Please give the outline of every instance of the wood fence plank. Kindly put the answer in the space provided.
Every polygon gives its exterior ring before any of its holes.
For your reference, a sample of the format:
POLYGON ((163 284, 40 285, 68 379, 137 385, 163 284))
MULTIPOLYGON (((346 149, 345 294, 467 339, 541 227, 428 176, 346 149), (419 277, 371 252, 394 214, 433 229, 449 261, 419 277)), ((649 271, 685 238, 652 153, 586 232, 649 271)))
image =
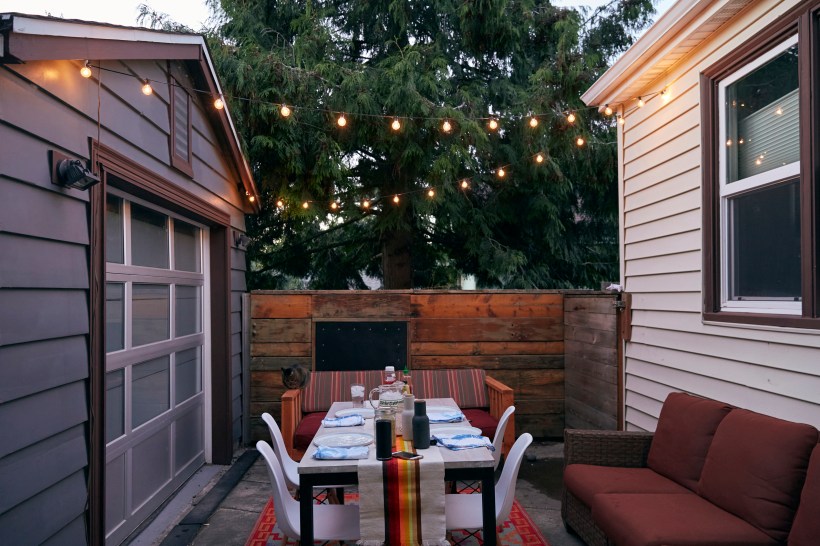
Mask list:
POLYGON ((275 371, 279 372, 284 368, 294 365, 298 365, 310 370, 312 366, 312 359, 308 357, 252 357, 250 369, 253 371, 275 371))
POLYGON ((285 294, 281 295, 273 294, 254 294, 251 300, 251 314, 252 318, 262 318, 266 319, 279 318, 311 318, 311 303, 312 299, 310 295, 303 295, 285 294))
POLYGON ((305 356, 310 357, 312 354, 312 343, 282 342, 284 343, 251 343, 251 356, 305 356))
POLYGON ((614 331, 615 325, 617 321, 617 316, 613 314, 608 314, 580 312, 574 313, 567 313, 564 318, 564 324, 606 331, 614 331))
POLYGON ((413 316, 425 318, 504 318, 563 317, 563 296, 559 293, 467 293, 465 294, 413 294, 410 298, 413 316))
POLYGON ((589 360, 605 365, 612 366, 617 366, 617 351, 615 347, 609 347, 589 344, 568 340, 566 343, 568 353, 572 354, 573 358, 589 360))
POLYGON ((583 326, 565 325, 565 340, 571 340, 596 345, 601 345, 609 347, 615 347, 617 336, 615 330, 609 331, 588 328, 583 326))
POLYGON ((450 341, 554 341, 563 340, 563 324, 561 320, 534 318, 515 318, 501 319, 486 318, 482 319, 414 319, 411 323, 411 342, 450 341))
POLYGON ((606 296, 602 295, 590 296, 577 296, 567 295, 564 302, 564 308, 566 313, 575 312, 588 312, 602 314, 608 314, 612 315, 617 314, 613 303, 617 300, 615 296, 606 296))
POLYGON ((538 355, 559 355, 564 353, 564 341, 520 342, 419 342, 411 345, 411 355, 538 355))
POLYGON ((252 328, 252 343, 277 342, 310 342, 312 337, 312 323, 310 319, 258 319, 253 321, 252 328))
POLYGON ((410 293, 375 293, 325 294, 317 294, 313 296, 313 315, 314 319, 375 318, 410 318, 410 293))
POLYGON ((412 355, 411 364, 412 369, 466 368, 475 368, 488 370, 503 369, 546 369, 563 368, 564 362, 563 355, 503 355, 499 356, 489 355, 474 356, 468 355, 412 355))

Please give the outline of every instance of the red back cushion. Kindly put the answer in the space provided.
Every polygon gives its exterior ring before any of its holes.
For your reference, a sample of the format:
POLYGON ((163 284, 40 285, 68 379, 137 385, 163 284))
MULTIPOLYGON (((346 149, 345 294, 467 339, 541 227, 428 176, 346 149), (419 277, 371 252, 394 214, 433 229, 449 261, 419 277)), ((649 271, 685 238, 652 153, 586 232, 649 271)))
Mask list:
POLYGON ((667 396, 661 411, 648 456, 647 466, 662 475, 692 490, 696 490, 706 456, 718 425, 733 408, 727 404, 682 393, 672 393, 667 396))
POLYGON ((489 401, 485 379, 486 375, 484 369, 441 369, 437 370, 413 370, 411 376, 413 393, 417 399, 442 398, 453 398, 460 408, 484 408, 489 407, 489 401))
POLYGON ((816 546, 820 540, 820 445, 814 447, 814 449, 810 460, 805 483, 802 490, 800 501, 788 539, 788 546, 816 546))
POLYGON ((356 383, 365 384, 365 399, 371 390, 382 383, 382 370, 369 370, 367 371, 316 371, 311 373, 302 395, 302 411, 306 413, 322 411, 326 412, 335 401, 351 401, 350 385, 356 383))
POLYGON ((818 442, 818 430, 809 425, 791 422, 743 409, 734 409, 719 425, 708 453, 699 484, 699 491, 701 495, 723 509, 745 520, 778 541, 785 542, 797 507, 811 453, 818 442))

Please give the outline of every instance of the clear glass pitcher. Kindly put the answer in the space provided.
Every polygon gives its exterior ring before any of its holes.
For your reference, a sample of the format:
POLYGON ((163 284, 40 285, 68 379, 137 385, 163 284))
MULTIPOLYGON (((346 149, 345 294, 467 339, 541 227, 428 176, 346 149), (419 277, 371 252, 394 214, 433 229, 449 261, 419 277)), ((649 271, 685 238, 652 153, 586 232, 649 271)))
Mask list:
POLYGON ((403 399, 402 389, 402 385, 392 384, 384 384, 371 390, 369 394, 369 403, 373 409, 386 409, 391 410, 396 413, 400 411, 400 407, 403 399), (374 402, 374 394, 377 394, 377 400, 374 402))

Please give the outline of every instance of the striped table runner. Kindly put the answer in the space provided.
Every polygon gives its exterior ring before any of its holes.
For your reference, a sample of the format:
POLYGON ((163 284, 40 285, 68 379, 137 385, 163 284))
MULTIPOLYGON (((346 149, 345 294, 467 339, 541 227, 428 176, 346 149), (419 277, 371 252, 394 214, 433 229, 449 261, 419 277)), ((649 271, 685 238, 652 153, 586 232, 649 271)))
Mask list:
MULTIPOLYGON (((424 458, 420 460, 408 461, 393 458, 388 461, 377 461, 374 455, 367 459, 360 460, 358 466, 361 540, 357 543, 363 546, 378 546, 385 544, 392 546, 445 546, 449 544, 446 537, 444 464, 437 447, 421 450, 424 458)), ((412 442, 406 442, 399 436, 396 441, 395 451, 414 451, 412 442)))

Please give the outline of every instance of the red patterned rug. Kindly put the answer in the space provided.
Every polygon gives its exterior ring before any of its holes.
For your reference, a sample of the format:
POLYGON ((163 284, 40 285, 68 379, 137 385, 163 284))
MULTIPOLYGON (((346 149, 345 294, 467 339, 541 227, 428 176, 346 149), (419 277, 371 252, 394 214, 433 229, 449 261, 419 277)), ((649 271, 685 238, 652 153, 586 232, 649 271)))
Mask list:
MULTIPOLYGON (((499 544, 503 546, 549 546, 549 544, 539 531, 525 510, 516 500, 513 504, 509 519, 504 525, 499 536, 499 544)), ((254 527, 247 541, 245 546, 297 546, 298 541, 285 537, 276 525, 276 520, 273 507, 273 500, 269 499, 254 527)), ((460 544, 467 546, 474 546, 483 544, 482 540, 474 537, 470 537, 460 544)), ((345 503, 358 503, 358 493, 349 493, 345 495, 345 503)), ((463 531, 453 531, 452 536, 455 541, 461 540, 468 534, 463 531)))

